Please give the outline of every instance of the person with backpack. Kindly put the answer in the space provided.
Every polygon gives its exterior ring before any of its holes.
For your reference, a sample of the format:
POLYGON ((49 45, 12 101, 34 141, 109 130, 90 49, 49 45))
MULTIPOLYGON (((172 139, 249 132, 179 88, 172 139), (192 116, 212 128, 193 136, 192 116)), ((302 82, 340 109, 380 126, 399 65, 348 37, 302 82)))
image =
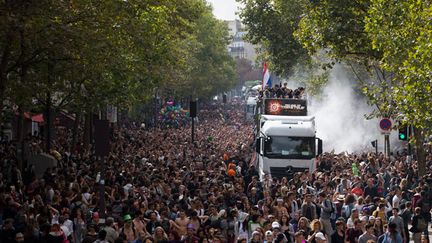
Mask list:
POLYGON ((412 226, 409 231, 413 233, 413 236, 412 236, 414 243, 420 243, 421 241, 421 235, 424 230, 427 229, 427 223, 426 221, 421 214, 421 209, 420 207, 416 207, 414 211, 415 214, 412 219, 412 226))
POLYGON ((405 235, 404 227, 404 223, 402 218, 399 214, 399 208, 394 208, 392 209, 393 217, 392 215, 389 219, 389 223, 395 223, 397 226, 396 230, 399 232, 404 240, 404 241, 407 239, 405 235))
MULTIPOLYGON (((430 212, 431 208, 430 201, 426 192, 426 190, 422 190, 420 194, 421 194, 421 197, 417 202, 415 206, 421 208, 421 213, 422 217, 426 220, 426 224, 427 223, 431 221, 431 214, 430 212)), ((423 233, 427 235, 428 235, 428 233, 426 229, 423 233)))
POLYGON ((319 199, 320 203, 316 205, 321 208, 320 221, 323 228, 324 233, 326 234, 328 238, 328 242, 331 242, 331 236, 333 233, 333 229, 331 220, 333 215, 334 215, 335 209, 335 208, 332 202, 327 198, 327 194, 325 192, 321 192, 319 195, 319 199))
POLYGON ((301 214, 302 216, 307 218, 310 221, 317 218, 316 207, 314 203, 312 201, 312 195, 310 194, 306 194, 304 201, 301 207, 301 214))
POLYGON ((356 200, 353 194, 347 194, 345 198, 344 205, 342 208, 342 216, 347 220, 349 219, 353 210, 354 208, 355 210, 355 204, 356 200))

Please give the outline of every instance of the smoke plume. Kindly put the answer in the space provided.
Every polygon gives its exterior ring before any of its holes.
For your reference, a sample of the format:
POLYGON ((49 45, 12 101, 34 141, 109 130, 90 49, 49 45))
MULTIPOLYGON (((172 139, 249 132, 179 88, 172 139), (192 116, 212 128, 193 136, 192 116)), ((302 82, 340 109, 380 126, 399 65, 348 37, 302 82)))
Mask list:
MULTIPOLYGON (((331 70, 328 84, 323 91, 323 96, 320 100, 312 97, 309 102, 309 111, 310 115, 315 116, 317 133, 317 137, 323 139, 324 151, 329 152, 333 150, 337 153, 346 151, 349 152, 376 151, 370 143, 378 138, 379 151, 383 151, 384 143, 384 139, 378 127, 378 119, 367 120, 364 115, 369 113, 374 109, 367 104, 365 97, 358 94, 354 87, 356 82, 355 78, 350 75, 350 71, 346 70, 342 65, 337 65, 331 70)), ((392 149, 395 149, 401 145, 397 139, 397 132, 393 131, 390 138, 392 149)))

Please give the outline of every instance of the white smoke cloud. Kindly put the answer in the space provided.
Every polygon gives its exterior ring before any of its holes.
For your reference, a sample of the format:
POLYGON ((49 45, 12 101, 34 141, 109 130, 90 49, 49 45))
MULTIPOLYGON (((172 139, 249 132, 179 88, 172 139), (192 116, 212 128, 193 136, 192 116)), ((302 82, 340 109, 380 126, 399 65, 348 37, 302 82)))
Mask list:
MULTIPOLYGON (((345 152, 375 151, 371 145, 371 141, 378 139, 379 151, 383 151, 384 143, 384 139, 380 132, 377 119, 366 120, 365 114, 368 114, 374 109, 369 106, 364 98, 358 95, 354 89, 356 80, 349 75, 349 71, 345 69, 342 65, 336 65, 330 72, 329 81, 323 92, 323 96, 320 100, 312 98, 309 103, 309 114, 315 116, 317 131, 317 136, 323 140, 324 151, 330 151, 334 149, 336 153, 345 152)), ((396 149, 400 147, 400 143, 397 139, 397 132, 393 131, 390 136, 391 148, 396 149)))

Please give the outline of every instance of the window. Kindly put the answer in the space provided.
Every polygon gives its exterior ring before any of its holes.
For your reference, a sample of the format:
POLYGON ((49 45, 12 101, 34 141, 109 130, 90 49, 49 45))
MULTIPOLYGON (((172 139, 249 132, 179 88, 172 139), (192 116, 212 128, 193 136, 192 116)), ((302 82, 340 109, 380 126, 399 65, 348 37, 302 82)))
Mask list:
POLYGON ((315 155, 315 137, 291 137, 273 136, 267 138, 264 143, 264 148, 265 156, 271 158, 301 159, 312 159, 315 155))

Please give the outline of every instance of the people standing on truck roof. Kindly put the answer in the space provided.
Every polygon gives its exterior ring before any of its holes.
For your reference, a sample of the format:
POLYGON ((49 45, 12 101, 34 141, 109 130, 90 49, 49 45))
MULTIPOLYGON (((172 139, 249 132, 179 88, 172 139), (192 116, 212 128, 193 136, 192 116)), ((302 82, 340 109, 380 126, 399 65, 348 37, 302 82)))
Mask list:
POLYGON ((277 83, 274 87, 265 87, 264 90, 260 90, 258 97, 260 101, 264 98, 277 98, 300 99, 304 99, 305 97, 305 88, 303 87, 299 87, 293 90, 289 88, 286 82, 282 85, 278 85, 277 83))

